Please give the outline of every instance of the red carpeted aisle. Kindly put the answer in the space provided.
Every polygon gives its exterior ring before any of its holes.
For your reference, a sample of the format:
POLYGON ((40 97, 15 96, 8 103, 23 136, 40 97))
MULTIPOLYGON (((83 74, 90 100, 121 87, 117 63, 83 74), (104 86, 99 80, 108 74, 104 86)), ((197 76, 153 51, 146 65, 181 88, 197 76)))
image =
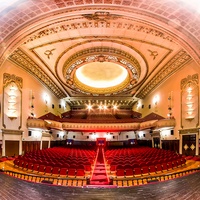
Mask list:
POLYGON ((92 185, 108 185, 109 183, 105 166, 103 152, 103 147, 100 146, 98 152, 96 163, 95 167, 94 168, 93 174, 91 178, 90 183, 92 185))

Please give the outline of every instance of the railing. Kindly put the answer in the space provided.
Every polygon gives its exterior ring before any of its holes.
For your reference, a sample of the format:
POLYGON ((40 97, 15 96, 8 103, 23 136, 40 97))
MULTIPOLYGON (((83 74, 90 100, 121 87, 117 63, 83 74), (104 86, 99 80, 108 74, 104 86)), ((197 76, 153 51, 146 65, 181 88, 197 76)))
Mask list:
POLYGON ((116 185, 119 187, 124 187, 140 185, 146 184, 154 182, 169 180, 175 178, 176 178, 189 174, 200 171, 200 167, 196 168, 195 168, 182 171, 179 172, 175 172, 167 174, 158 175, 154 176, 138 177, 139 178, 128 177, 124 178, 110 177, 111 184, 116 185))
POLYGON ((19 172, 15 172, 10 170, 1 170, 1 172, 3 172, 7 174, 16 178, 19 178, 24 180, 33 182, 38 183, 44 183, 57 185, 68 186, 72 186, 81 187, 88 184, 89 182, 89 177, 85 178, 79 178, 63 177, 65 178, 59 177, 48 176, 33 174, 28 174, 19 172))
MULTIPOLYGON (((10 170, 2 170, 0 171, 16 178, 18 178, 29 181, 37 183, 44 183, 58 185, 67 186, 71 186, 82 187, 86 185, 90 185, 90 178, 89 176, 84 178, 79 178, 63 177, 65 178, 60 177, 46 176, 43 175, 29 174, 19 172, 15 172, 10 170)), ((154 176, 139 177, 137 178, 131 177, 125 178, 110 177, 110 185, 115 185, 119 187, 125 187, 141 185, 150 183, 155 182, 168 180, 190 174, 195 172, 199 172, 200 171, 200 167, 196 168, 195 168, 173 173, 165 174, 154 176)))

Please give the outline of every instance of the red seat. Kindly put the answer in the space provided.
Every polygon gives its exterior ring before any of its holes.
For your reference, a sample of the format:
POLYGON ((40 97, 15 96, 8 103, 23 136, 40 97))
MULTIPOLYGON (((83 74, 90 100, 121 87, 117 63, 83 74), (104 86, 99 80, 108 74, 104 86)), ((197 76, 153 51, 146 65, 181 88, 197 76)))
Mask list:
POLYGON ((144 166, 141 168, 142 174, 149 174, 149 167, 148 166, 144 166))
POLYGON ((46 166, 45 171, 45 175, 46 173, 51 174, 52 170, 52 166, 46 166))
POLYGON ((77 169, 76 174, 77 177, 82 176, 80 177, 85 177, 85 173, 84 169, 77 169))
POLYGON ((116 171, 116 165, 111 165, 110 167, 110 171, 116 171))
POLYGON ((133 171, 134 171, 134 175, 137 175, 142 174, 141 168, 137 167, 139 168, 134 168, 133 171))
POLYGON ((91 165, 84 165, 84 170, 87 171, 91 171, 91 165))
POLYGON ((162 171, 167 170, 168 170, 168 168, 167 163, 162 163, 162 171))
POLYGON ((124 169, 117 169, 116 174, 116 176, 123 176, 124 177, 125 176, 124 169))
POLYGON ((45 172, 45 166, 43 165, 39 165, 39 167, 38 171, 41 172, 45 172))
POLYGON ((154 167, 156 168, 156 172, 161 172, 162 170, 162 165, 160 164, 158 164, 154 167))
POLYGON ((28 170, 33 170, 33 163, 28 163, 27 170, 30 169, 28 170))
POLYGON ((67 174, 67 168, 61 168, 59 174, 62 175, 66 176, 67 174))
POLYGON ((18 166, 19 164, 19 159, 15 159, 14 162, 13 160, 14 166, 18 166))
POLYGON ((52 174, 59 174, 60 170, 60 168, 58 167, 53 167, 52 172, 52 174))
POLYGON ((132 168, 128 168, 124 170, 126 171, 125 172, 126 176, 133 176, 134 172, 133 174, 133 169, 132 168))
POLYGON ((152 166, 149 166, 149 172, 151 173, 156 172, 156 169, 154 165, 150 165, 152 166))
POLYGON ((38 171, 39 167, 39 164, 35 163, 34 165, 33 163, 33 171, 38 171))
POLYGON ((72 168, 69 168, 68 171, 67 175, 70 176, 75 176, 76 174, 76 169, 72 168))
POLYGON ((167 165, 167 169, 173 169, 173 167, 172 162, 168 162, 167 165))

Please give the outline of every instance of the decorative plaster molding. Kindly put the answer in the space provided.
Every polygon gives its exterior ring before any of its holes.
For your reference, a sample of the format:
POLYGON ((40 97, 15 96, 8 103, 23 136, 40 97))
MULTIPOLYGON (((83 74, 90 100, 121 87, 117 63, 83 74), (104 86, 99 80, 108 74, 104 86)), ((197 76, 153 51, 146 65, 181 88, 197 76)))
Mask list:
POLYGON ((30 128, 37 128, 46 130, 46 125, 44 120, 38 119, 32 118, 34 119, 27 119, 27 127, 30 128))
POLYGON ((86 123, 88 122, 84 123, 77 122, 79 123, 73 122, 58 122, 50 120, 43 120, 45 121, 38 119, 28 119, 27 122, 27 127, 30 128, 40 128, 45 130, 48 129, 66 130, 89 131, 93 130, 98 131, 105 131, 110 130, 114 131, 137 130, 141 130, 158 127, 160 128, 163 127, 171 127, 175 125, 175 120, 173 119, 157 120, 153 120, 140 123, 139 122, 127 123, 86 123))
POLYGON ((9 61, 10 60, 16 64, 21 67, 29 73, 38 79, 44 85, 56 96, 61 99, 67 96, 64 94, 66 93, 62 92, 62 91, 54 82, 39 66, 27 55, 21 50, 20 49, 16 49, 9 57, 9 61))
MULTIPOLYGON (((87 29, 96 28, 113 28, 122 29, 144 33, 158 37, 168 41, 173 42, 173 39, 167 34, 159 30, 157 30, 144 24, 141 25, 139 22, 135 21, 133 21, 133 19, 131 24, 129 19, 124 22, 118 21, 109 21, 103 20, 95 21, 97 20, 90 21, 92 20, 87 21, 71 22, 73 23, 67 22, 69 23, 65 22, 68 20, 66 20, 61 22, 63 23, 59 25, 57 23, 53 28, 52 26, 36 33, 36 34, 30 36, 24 43, 25 44, 49 35, 55 34, 66 31, 77 30, 84 28, 84 29, 89 28, 87 29)), ((90 14, 93 15, 95 14, 90 14)))
POLYGON ((19 130, 5 129, 1 129, 2 131, 2 135, 6 135, 4 134, 11 135, 22 135, 23 133, 23 131, 19 130))
POLYGON ((160 71, 144 86, 136 96, 137 97, 142 99, 144 98, 159 85, 164 81, 171 75, 176 71, 186 64, 192 59, 190 55, 188 55, 186 51, 182 50, 176 54, 166 65, 162 67, 160 71))

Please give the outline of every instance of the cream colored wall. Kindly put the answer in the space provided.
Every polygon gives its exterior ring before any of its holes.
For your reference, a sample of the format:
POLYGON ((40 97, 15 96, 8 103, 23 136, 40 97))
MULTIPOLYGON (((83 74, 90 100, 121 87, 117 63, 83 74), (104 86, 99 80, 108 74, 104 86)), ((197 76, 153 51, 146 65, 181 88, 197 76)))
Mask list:
MULTIPOLYGON (((168 105, 169 103, 168 98, 171 93, 172 95, 172 114, 176 120, 176 125, 174 131, 174 135, 168 135, 167 137, 165 133, 163 138, 168 139, 179 139, 179 135, 178 130, 181 129, 180 123, 181 105, 181 80, 185 78, 189 75, 198 74, 200 75, 200 69, 198 65, 194 62, 191 62, 186 66, 182 68, 174 74, 143 100, 139 100, 140 104, 140 105, 144 104, 144 108, 142 110, 141 105, 137 110, 137 105, 135 104, 133 108, 133 110, 137 111, 142 113, 142 117, 143 117, 153 112, 158 114, 166 118, 168 117, 167 115, 169 111, 168 110, 168 105), (156 107, 153 102, 154 97, 158 95, 159 96, 159 100, 156 107), (150 109, 149 110, 148 105, 152 105, 150 109)), ((190 128, 195 128, 193 127, 187 127, 190 128)))
MULTIPOLYGON (((34 96, 33 105, 34 103, 34 109, 33 111, 35 115, 35 117, 39 117, 48 113, 49 112, 56 114, 54 115, 58 115, 62 112, 64 112, 63 108, 59 109, 60 100, 55 96, 45 87, 37 80, 32 76, 30 75, 21 68, 17 67, 12 63, 8 61, 6 61, 0 69, 0 95, 1 99, 0 101, 2 106, 3 80, 3 75, 4 73, 13 74, 16 76, 21 77, 23 80, 22 97, 22 126, 21 130, 23 130, 24 131, 23 138, 29 140, 30 140, 30 137, 28 137, 28 130, 26 125, 26 121, 32 111, 30 107, 31 103, 30 96, 31 91, 33 92, 34 96), (47 111, 46 107, 47 109, 44 99, 45 94, 49 96, 48 109, 47 111), (54 109, 52 109, 52 104, 54 104, 54 109)), ((2 114, 1 112, 0 119, 0 126, 1 130, 3 128, 2 123, 2 114)), ((12 121, 6 128, 8 129, 12 129, 12 121)), ((37 138, 31 137, 31 140, 37 140, 37 138)))

